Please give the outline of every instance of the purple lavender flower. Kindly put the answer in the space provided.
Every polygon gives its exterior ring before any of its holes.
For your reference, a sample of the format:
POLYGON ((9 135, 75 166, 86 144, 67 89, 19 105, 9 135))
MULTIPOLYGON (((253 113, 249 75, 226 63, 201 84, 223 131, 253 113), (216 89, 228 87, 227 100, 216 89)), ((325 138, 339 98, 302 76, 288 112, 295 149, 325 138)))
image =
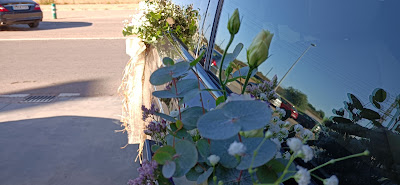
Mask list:
POLYGON ((153 121, 149 123, 146 127, 146 131, 145 129, 144 132, 147 136, 148 135, 152 136, 156 133, 165 133, 166 131, 166 122, 167 121, 163 120, 160 122, 153 121))
POLYGON ((151 104, 151 108, 149 109, 147 109, 143 104, 141 108, 142 110, 142 120, 145 121, 150 115, 154 115, 155 113, 159 111, 155 106, 154 104, 151 104))
POLYGON ((147 185, 149 184, 154 185, 156 180, 156 176, 155 171, 157 169, 158 165, 155 160, 148 162, 150 161, 144 160, 141 166, 137 169, 139 173, 139 175, 136 179, 132 180, 129 180, 127 184, 130 185, 143 185, 143 184, 147 185))

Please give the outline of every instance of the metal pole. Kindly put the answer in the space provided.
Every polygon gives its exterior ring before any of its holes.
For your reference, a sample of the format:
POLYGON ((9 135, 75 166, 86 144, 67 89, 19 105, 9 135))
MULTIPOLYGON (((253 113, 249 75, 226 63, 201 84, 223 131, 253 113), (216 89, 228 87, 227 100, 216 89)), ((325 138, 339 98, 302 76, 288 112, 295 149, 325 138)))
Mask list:
POLYGON ((52 10, 53 19, 57 19, 56 7, 55 3, 53 3, 51 4, 52 10))
POLYGON ((277 89, 288 74, 292 69, 300 60, 311 47, 315 47, 316 46, 315 44, 311 44, 302 54, 293 64, 290 68, 282 78, 277 85, 274 90, 276 91, 277 89))

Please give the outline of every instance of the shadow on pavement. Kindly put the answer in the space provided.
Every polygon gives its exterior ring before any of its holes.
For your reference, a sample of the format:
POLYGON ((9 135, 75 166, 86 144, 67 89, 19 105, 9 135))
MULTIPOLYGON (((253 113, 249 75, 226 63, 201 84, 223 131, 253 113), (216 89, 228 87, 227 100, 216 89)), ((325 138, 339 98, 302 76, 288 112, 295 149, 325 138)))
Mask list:
POLYGON ((40 106, 44 106, 55 103, 72 100, 77 97, 98 96, 99 89, 102 85, 101 80, 88 80, 84 81, 79 81, 64 83, 62 83, 55 85, 29 89, 18 91, 13 91, 2 93, 0 93, 4 95, 21 94, 28 94, 31 96, 57 96, 53 101, 44 103, 32 103, 34 102, 26 103, 19 103, 26 98, 20 98, 0 97, 0 113, 22 109, 25 109, 40 106), (74 96, 73 98, 69 97, 57 97, 61 93, 80 93, 80 96, 74 96))
POLYGON ((67 116, 52 117, 35 119, 20 120, 9 122, 0 122, 0 160, 0 181, 2 185, 13 185, 17 184, 21 185, 34 184, 48 185, 57 184, 94 184, 99 185, 122 184, 126 184, 128 180, 138 177, 136 169, 140 164, 134 161, 137 154, 138 145, 129 145, 124 149, 119 149, 127 143, 127 135, 113 132, 120 129, 119 120, 93 117, 67 116))
POLYGON ((41 30, 46 30, 61 29, 70 28, 85 27, 90 26, 93 24, 89 22, 58 22, 44 21, 42 22, 41 22, 38 28, 30 28, 27 24, 15 25, 4 26, 0 26, 0 31, 22 31, 41 30))

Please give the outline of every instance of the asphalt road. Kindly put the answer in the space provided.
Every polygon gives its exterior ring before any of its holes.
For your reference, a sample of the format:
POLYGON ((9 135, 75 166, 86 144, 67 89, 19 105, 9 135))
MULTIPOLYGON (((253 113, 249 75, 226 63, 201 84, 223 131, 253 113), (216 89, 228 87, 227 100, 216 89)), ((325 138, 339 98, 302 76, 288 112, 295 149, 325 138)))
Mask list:
POLYGON ((128 143, 127 133, 115 132, 122 129, 119 122, 122 104, 121 98, 117 96, 117 90, 121 82, 124 68, 129 59, 125 52, 125 42, 121 33, 123 20, 134 12, 130 10, 87 10, 74 11, 59 11, 59 19, 53 20, 49 18, 49 12, 45 12, 44 22, 36 29, 31 29, 25 25, 0 27, 0 185, 7 185, 78 185, 82 184, 93 185, 127 184, 128 180, 137 177, 137 170, 139 163, 134 161, 137 155, 138 145, 127 145, 125 149, 120 149, 128 143), (35 96, 23 97, 26 95, 52 95, 53 99, 48 102, 26 102, 25 100, 35 96), (74 96, 60 96, 64 93, 74 94, 74 96))
POLYGON ((125 42, 121 32, 123 26, 122 21, 134 12, 130 10, 101 10, 99 11, 70 11, 58 12, 59 19, 55 20, 49 18, 49 12, 45 12, 45 19, 37 29, 31 29, 26 25, 21 25, 4 27, 0 27, 0 95, 15 94, 26 94, 43 95, 63 93, 79 93, 83 96, 113 96, 117 95, 117 90, 121 81, 123 69, 129 58, 125 53, 125 42))

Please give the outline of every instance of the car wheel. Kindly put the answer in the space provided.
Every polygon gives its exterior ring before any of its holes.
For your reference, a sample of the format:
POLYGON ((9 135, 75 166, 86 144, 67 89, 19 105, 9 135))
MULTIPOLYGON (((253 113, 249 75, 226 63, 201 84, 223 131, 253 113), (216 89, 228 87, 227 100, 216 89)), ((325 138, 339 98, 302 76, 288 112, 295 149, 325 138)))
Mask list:
POLYGON ((284 109, 286 112, 285 116, 280 120, 286 121, 288 118, 292 117, 291 116, 291 111, 284 109))
POLYGON ((31 28, 37 28, 39 26, 39 22, 33 22, 35 23, 30 23, 27 25, 31 28))

